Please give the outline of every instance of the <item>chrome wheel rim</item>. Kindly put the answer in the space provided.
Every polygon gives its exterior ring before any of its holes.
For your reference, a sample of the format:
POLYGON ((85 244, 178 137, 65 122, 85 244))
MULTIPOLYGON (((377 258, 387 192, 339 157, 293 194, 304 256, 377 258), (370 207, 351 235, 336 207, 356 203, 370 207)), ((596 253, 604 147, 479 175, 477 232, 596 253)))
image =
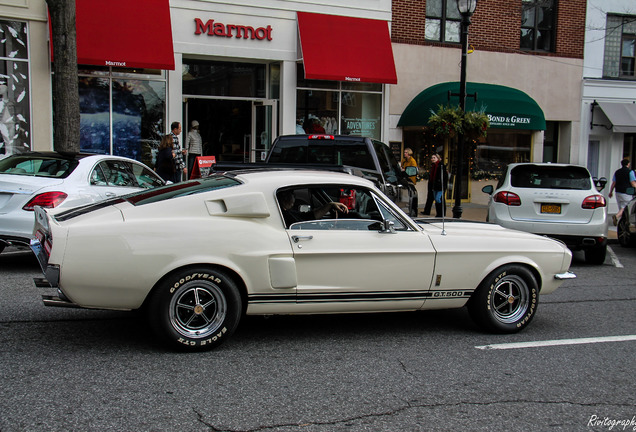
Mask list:
POLYGON ((527 284, 523 278, 515 275, 508 275, 499 280, 491 293, 490 300, 490 305, 494 318, 503 323, 509 324, 518 322, 527 312, 529 305, 529 289, 527 284))
POLYGON ((227 314, 227 302, 221 289, 216 285, 207 281, 190 281, 179 288, 172 297, 169 311, 171 324, 177 332, 186 337, 194 339, 204 338, 217 331, 224 321, 227 314))
POLYGON ((619 221, 617 229, 617 234, 619 241, 619 242, 622 246, 629 245, 630 241, 630 237, 631 235, 627 226, 627 222, 625 218, 621 218, 619 221))

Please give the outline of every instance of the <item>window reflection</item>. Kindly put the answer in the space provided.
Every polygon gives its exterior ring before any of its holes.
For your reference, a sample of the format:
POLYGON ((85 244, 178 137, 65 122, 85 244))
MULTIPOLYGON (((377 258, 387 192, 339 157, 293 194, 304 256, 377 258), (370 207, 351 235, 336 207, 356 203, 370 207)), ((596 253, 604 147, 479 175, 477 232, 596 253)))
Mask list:
POLYGON ((103 154, 110 154, 110 112, 109 89, 109 80, 105 78, 80 77, 78 85, 80 109, 80 150, 83 152, 103 154))
POLYGON ((166 87, 165 82, 128 79, 113 80, 112 91, 113 121, 113 154, 139 160, 149 165, 153 164, 152 155, 162 135, 165 106, 165 99, 166 87))
MULTIPOLYGON (((136 76, 131 74, 126 78, 103 77, 104 71, 100 69, 88 76, 80 75, 79 80, 80 120, 80 149, 84 152, 102 154, 111 154, 133 158, 151 166, 154 164, 154 155, 165 127, 166 95, 166 82, 162 80, 137 79, 151 75, 148 71, 142 71, 141 75, 136 76)), ((83 67, 82 71, 90 72, 83 67)))

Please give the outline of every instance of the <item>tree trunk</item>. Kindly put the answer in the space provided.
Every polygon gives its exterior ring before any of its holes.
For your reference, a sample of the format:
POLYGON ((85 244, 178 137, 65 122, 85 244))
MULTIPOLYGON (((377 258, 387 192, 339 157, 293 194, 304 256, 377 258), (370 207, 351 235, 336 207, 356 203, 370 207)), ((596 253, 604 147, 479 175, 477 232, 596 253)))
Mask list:
POLYGON ((53 121, 54 137, 53 141, 55 150, 62 152, 80 152, 80 121, 76 41, 75 10, 75 0, 46 0, 49 10, 51 22, 54 67, 53 80, 53 106, 54 116, 53 121))

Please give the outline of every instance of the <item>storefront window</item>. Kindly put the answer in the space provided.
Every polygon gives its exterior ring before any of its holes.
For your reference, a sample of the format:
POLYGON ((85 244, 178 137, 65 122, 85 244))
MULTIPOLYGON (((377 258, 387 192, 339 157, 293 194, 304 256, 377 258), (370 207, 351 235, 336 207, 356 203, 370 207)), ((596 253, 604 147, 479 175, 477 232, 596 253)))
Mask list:
POLYGON ((505 167, 509 164, 513 163, 530 162, 531 158, 531 137, 530 132, 526 133, 496 132, 489 130, 488 135, 484 143, 480 142, 476 144, 473 166, 471 167, 473 178, 478 179, 487 178, 497 178, 502 174, 505 167))
POLYGON ((338 134, 338 92, 332 91, 300 90, 297 90, 297 132, 301 134, 314 134, 318 133, 329 134, 338 134))
POLYGON ((342 110, 340 130, 340 134, 371 137, 376 139, 380 139, 381 119, 381 113, 382 95, 365 93, 342 92, 342 97, 341 106, 342 110))
POLYGON ((320 133, 363 136, 381 140, 382 110, 382 84, 366 83, 355 83, 304 79, 304 71, 301 63, 298 67, 297 111, 296 115, 297 125, 297 133, 304 134, 320 133))
POLYGON ((0 41, 0 156, 31 150, 30 129, 31 119, 30 110, 29 72, 27 30, 26 23, 14 21, 0 21, 0 31, 2 35, 0 41))
POLYGON ((111 154, 128 157, 141 161, 151 166, 154 164, 154 154, 162 135, 167 128, 165 120, 166 104, 166 84, 163 72, 158 74, 154 71, 140 70, 138 74, 130 73, 125 77, 121 70, 107 72, 102 68, 91 69, 80 65, 79 89, 80 109, 80 148, 83 152, 103 154, 111 154), (139 79, 153 77, 158 79, 139 79))
POLYGON ((164 127, 165 100, 159 97, 166 94, 166 85, 164 81, 128 80, 113 80, 112 89, 113 124, 113 154, 132 158, 143 162, 152 165, 152 152, 158 147, 164 127))
POLYGON ((80 150, 87 153, 110 154, 110 84, 109 79, 105 78, 87 77, 80 76, 78 85, 80 109, 80 150))
POLYGON ((251 97, 266 98, 266 64, 257 64, 230 62, 200 61, 188 59, 184 61, 182 69, 182 83, 184 95, 218 96, 245 97, 251 97))

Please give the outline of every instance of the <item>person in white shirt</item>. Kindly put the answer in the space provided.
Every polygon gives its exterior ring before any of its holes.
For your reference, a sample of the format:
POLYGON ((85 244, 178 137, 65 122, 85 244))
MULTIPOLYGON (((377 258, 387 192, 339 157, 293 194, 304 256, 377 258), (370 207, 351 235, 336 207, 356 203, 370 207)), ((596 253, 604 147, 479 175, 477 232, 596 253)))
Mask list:
POLYGON ((188 177, 192 176, 192 170, 197 157, 202 155, 202 140, 201 136, 199 132, 199 123, 196 119, 191 122, 191 128, 187 136, 185 149, 186 148, 188 152, 188 177))

